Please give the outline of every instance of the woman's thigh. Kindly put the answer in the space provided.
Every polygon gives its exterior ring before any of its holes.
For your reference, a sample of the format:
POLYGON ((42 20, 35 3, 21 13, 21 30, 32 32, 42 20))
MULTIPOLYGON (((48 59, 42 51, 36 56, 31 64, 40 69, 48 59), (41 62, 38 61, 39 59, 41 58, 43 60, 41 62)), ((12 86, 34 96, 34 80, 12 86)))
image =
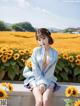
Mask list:
POLYGON ((44 93, 43 96, 43 106, 54 106, 52 105, 53 103, 53 91, 52 90, 48 88, 44 93))

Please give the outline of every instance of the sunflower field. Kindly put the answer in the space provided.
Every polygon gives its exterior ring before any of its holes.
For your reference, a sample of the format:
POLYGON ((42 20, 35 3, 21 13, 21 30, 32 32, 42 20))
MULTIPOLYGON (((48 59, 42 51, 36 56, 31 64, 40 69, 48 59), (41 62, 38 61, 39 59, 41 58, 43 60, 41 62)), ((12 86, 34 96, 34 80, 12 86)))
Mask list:
POLYGON ((0 80, 18 80, 16 81, 23 80, 24 79, 22 75, 24 66, 25 66, 25 60, 26 60, 30 57, 31 53, 31 51, 26 49, 22 50, 14 49, 4 48, 4 47, 0 49, 0 80))
MULTIPOLYGON (((28 63, 28 60, 30 57, 32 53, 33 48, 37 46, 36 39, 35 41, 34 33, 30 32, 0 32, 0 80, 8 80, 19 81, 23 81, 24 79, 23 74, 22 76, 23 70, 26 64, 28 64, 31 70, 31 64, 30 60, 28 63)), ((57 77, 58 81, 63 82, 80 82, 80 45, 80 34, 63 34, 55 33, 51 35, 53 37, 55 42, 54 43, 52 46, 53 47, 58 51, 59 57, 58 55, 58 60, 55 71, 55 76, 57 77)))

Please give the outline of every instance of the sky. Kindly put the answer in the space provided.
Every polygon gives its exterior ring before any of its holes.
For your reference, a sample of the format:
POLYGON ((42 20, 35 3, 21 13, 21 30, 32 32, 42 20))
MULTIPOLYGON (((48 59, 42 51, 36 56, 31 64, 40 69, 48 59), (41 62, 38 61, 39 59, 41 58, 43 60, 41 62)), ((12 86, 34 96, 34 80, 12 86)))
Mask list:
POLYGON ((31 23, 33 27, 39 27, 37 28, 41 27, 52 28, 57 28, 61 29, 69 27, 80 27, 80 0, 0 0, 0 20, 1 20, 7 23, 15 23, 22 22, 26 21, 31 23))

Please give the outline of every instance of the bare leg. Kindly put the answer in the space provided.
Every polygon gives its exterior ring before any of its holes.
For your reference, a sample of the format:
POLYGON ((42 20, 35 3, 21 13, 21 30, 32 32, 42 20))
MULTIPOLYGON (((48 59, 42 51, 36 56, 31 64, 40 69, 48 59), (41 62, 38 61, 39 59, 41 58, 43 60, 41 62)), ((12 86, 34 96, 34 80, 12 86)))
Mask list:
POLYGON ((53 91, 52 90, 48 88, 44 93, 43 96, 43 106, 53 106, 53 91))
POLYGON ((43 100, 41 99, 43 99, 42 95, 39 90, 38 87, 35 87, 33 90, 33 94, 35 98, 35 102, 36 102, 35 106, 42 106, 43 104, 43 100))

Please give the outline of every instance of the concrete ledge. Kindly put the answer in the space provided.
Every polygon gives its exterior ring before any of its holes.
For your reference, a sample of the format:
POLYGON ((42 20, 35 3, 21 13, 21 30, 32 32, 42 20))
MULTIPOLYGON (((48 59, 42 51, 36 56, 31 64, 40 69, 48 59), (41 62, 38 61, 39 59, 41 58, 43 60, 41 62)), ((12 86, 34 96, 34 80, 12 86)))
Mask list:
MULTIPOLYGON (((24 86, 23 84, 13 84, 14 87, 14 91, 9 95, 8 102, 8 106, 35 106, 35 102, 34 97, 31 91, 27 90, 24 86)), ((76 83, 58 83, 62 86, 61 87, 58 91, 54 92, 53 105, 54 106, 64 106, 64 101, 63 100, 65 97, 65 91, 66 87, 70 85, 74 85, 78 87, 79 91, 80 94, 80 85, 79 87, 80 84, 76 83)), ((79 96, 78 98, 80 98, 79 96)))

